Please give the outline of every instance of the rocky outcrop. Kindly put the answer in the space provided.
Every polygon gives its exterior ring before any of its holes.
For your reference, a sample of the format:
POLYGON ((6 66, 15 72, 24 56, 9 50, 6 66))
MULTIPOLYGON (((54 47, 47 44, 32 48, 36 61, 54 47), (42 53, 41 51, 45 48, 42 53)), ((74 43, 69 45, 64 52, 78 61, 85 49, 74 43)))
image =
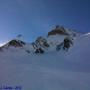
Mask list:
POLYGON ((8 49, 10 46, 15 47, 23 47, 26 43, 20 40, 17 40, 15 39, 8 42, 8 43, 1 47, 0 48, 2 49, 6 49, 4 48, 8 49))
POLYGON ((8 45, 11 46, 17 47, 21 47, 26 44, 25 43, 25 42, 18 40, 13 40, 9 42, 8 45))
POLYGON ((35 42, 37 45, 38 46, 45 47, 49 47, 49 44, 48 44, 46 39, 42 37, 38 37, 35 42))
POLYGON ((62 26, 57 25, 55 28, 56 29, 54 29, 49 32, 48 31, 48 36, 53 35, 58 35, 56 34, 61 35, 69 35, 66 31, 64 27, 62 26))

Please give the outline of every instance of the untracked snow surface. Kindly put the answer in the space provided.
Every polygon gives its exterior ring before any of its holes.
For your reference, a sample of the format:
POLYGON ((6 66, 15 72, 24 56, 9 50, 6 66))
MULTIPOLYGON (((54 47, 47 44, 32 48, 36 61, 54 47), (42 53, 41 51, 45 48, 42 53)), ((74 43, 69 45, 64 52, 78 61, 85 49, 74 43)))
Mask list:
POLYGON ((7 50, 3 52, 1 50, 0 55, 0 85, 14 86, 20 86, 23 88, 20 90, 90 90, 90 36, 89 34, 87 35, 82 35, 74 40, 74 45, 70 48, 68 52, 62 50, 57 52, 56 50, 54 51, 47 52, 43 54, 36 54, 24 52, 23 50, 16 49, 14 50, 13 48, 9 50, 7 50))

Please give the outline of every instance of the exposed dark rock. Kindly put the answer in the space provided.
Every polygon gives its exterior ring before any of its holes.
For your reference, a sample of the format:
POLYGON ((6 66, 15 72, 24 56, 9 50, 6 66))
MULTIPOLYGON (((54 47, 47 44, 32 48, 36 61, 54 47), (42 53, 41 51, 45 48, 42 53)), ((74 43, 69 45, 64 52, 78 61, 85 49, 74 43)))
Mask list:
POLYGON ((36 49, 35 53, 38 54, 39 53, 43 54, 44 52, 45 51, 41 48, 37 49, 36 49))
POLYGON ((42 47, 49 47, 49 44, 48 44, 46 39, 42 37, 38 37, 35 42, 37 45, 38 47, 38 45, 42 47))
POLYGON ((51 30, 53 31, 48 32, 48 36, 53 35, 59 34, 60 35, 69 35, 66 31, 64 27, 62 26, 57 25, 55 28, 56 29, 51 30))
POLYGON ((8 45, 11 46, 17 47, 21 47, 26 44, 25 43, 25 42, 18 40, 13 40, 9 42, 8 45))

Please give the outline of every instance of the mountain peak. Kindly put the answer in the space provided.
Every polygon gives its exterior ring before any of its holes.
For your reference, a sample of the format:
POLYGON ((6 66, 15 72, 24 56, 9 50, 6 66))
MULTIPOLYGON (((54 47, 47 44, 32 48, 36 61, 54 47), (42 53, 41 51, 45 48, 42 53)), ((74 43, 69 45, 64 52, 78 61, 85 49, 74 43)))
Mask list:
POLYGON ((62 35, 69 35, 66 31, 66 29, 62 26, 56 25, 56 27, 52 30, 49 32, 48 31, 48 36, 53 35, 57 35, 55 34, 62 35))

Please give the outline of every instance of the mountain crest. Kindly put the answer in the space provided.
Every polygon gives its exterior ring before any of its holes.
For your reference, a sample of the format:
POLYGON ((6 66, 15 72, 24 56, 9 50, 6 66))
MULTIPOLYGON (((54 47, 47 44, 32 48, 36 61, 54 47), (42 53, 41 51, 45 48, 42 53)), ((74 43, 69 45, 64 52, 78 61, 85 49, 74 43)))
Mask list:
MULTIPOLYGON (((76 34, 77 36, 77 33, 72 30, 67 29, 62 26, 57 25, 55 28, 48 33, 49 34, 47 35, 51 37, 45 37, 40 36, 33 42, 29 44, 30 43, 25 43, 22 39, 22 35, 20 34, 14 39, 10 41, 0 48, 3 49, 7 49, 11 47, 12 48, 13 46, 15 50, 15 48, 20 48, 21 50, 21 48, 25 51, 30 52, 28 53, 38 51, 40 52, 42 50, 43 51, 47 51, 45 52, 49 51, 53 51, 56 50, 56 49, 58 45, 60 49, 63 45, 61 44, 64 43, 65 38, 68 37, 69 37, 69 40, 73 39, 76 34)), ((70 43, 69 42, 66 42, 66 45, 68 43, 68 45, 67 45, 68 47, 70 43)))
POLYGON ((58 35, 56 34, 61 35, 69 35, 66 30, 63 26, 56 25, 56 27, 54 29, 49 32, 48 31, 48 36, 53 35, 58 35))

